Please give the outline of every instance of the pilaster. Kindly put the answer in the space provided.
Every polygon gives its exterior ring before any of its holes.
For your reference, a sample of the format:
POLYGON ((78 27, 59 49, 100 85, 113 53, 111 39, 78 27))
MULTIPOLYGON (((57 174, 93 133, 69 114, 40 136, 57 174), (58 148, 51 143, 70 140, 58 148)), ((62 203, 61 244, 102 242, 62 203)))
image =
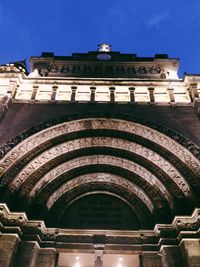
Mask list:
POLYGON ((181 266, 182 264, 182 259, 179 247, 177 246, 162 246, 160 251, 162 256, 162 267, 174 267, 181 266))
POLYGON ((172 88, 168 88, 168 92, 171 104, 172 103, 176 102, 175 101, 174 94, 174 89, 172 88))
POLYGON ((53 87, 52 85, 52 90, 51 101, 55 101, 56 100, 56 96, 58 88, 58 86, 54 85, 53 87))
POLYGON ((41 248, 43 249, 39 249, 37 258, 36 262, 36 266, 39 267, 53 267, 55 266, 56 258, 56 251, 57 250, 53 249, 48 248, 50 249, 43 248, 45 249, 41 248))
POLYGON ((90 101, 93 102, 95 101, 95 93, 96 87, 90 87, 91 92, 90 97, 90 101))
POLYGON ((161 256, 157 253, 151 252, 153 253, 149 252, 147 252, 141 255, 143 256, 141 257, 142 261, 142 267, 162 267, 161 256))
POLYGON ((76 93, 77 87, 76 86, 72 86, 71 89, 71 101, 74 102, 76 97, 76 93))
POLYGON ((151 103, 155 102, 154 92, 154 88, 150 87, 149 89, 148 87, 150 101, 151 103))
POLYGON ((22 241, 19 246, 17 252, 14 262, 14 263, 13 267, 25 266, 28 267, 37 267, 36 261, 37 263, 37 258, 39 250, 39 246, 38 246, 37 242, 33 241, 22 241))
POLYGON ((113 87, 111 87, 109 88, 110 92, 110 102, 115 102, 115 88, 113 87))
POLYGON ((130 93, 130 102, 135 102, 135 96, 134 91, 135 93, 135 88, 134 87, 130 87, 129 89, 130 93))
POLYGON ((182 253, 184 267, 200 267, 200 239, 196 239, 197 238, 193 239, 183 239, 181 242, 181 246, 180 244, 181 249, 181 253, 182 253))
POLYGON ((0 266, 3 267, 8 267, 12 266, 16 252, 19 241, 19 237, 17 235, 13 234, 0 234, 0 266))

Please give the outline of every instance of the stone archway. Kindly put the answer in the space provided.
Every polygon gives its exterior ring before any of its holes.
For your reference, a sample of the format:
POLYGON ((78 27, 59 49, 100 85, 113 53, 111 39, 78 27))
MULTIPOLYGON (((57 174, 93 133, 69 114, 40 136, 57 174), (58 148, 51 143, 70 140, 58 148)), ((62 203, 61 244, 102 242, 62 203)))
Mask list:
POLYGON ((25 211, 33 218, 47 220, 56 216, 56 211, 61 210, 80 195, 94 192, 99 190, 115 195, 120 199, 124 199, 134 210, 136 217, 142 228, 152 228, 155 223, 170 222, 175 213, 188 215, 200 201, 198 197, 200 165, 198 158, 187 147, 187 140, 175 133, 172 137, 172 131, 147 123, 134 118, 122 118, 121 116, 113 118, 93 114, 93 117, 77 117, 47 122, 23 133, 20 138, 15 138, 15 144, 9 152, 9 142, 2 150, 4 155, 0 163, 0 169, 2 177, 0 181, 2 201, 7 203, 15 210, 25 211))

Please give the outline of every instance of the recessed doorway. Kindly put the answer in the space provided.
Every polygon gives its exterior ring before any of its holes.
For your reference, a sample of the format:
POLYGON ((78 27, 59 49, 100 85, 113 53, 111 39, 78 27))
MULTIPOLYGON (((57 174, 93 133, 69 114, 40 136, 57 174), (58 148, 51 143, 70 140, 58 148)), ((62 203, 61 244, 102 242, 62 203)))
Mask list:
MULTIPOLYGON (((95 265, 95 253, 70 253, 60 252, 59 255, 58 263, 58 267, 94 267, 95 265)), ((102 259, 102 263, 103 267, 140 267, 139 259, 139 255, 115 254, 103 254, 102 259)))

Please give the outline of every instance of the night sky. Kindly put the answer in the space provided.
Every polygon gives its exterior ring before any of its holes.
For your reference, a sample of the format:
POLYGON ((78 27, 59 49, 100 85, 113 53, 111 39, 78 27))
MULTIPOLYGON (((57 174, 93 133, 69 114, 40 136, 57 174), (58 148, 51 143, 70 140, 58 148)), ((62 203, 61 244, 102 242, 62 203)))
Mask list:
POLYGON ((150 57, 162 52, 170 57, 181 58, 181 64, 179 73, 181 77, 184 72, 192 74, 200 74, 200 0, 108 0, 0 0, 0 58, 1 64, 34 56, 38 56, 43 52, 53 52, 57 55, 70 55, 74 52, 82 52, 95 51, 99 43, 106 42, 112 45, 112 50, 124 53, 135 53, 139 56, 150 57))

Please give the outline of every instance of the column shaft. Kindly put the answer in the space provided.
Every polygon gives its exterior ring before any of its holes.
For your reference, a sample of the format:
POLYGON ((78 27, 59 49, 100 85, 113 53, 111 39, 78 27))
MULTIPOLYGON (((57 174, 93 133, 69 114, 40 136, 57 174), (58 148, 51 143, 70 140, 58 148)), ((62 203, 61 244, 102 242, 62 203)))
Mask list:
POLYGON ((17 250, 18 242, 19 244, 19 239, 17 235, 13 234, 0 234, 0 266, 4 267, 8 267, 13 266, 14 258, 17 250))
POLYGON ((39 267, 53 267, 55 266, 56 258, 56 253, 55 249, 47 249, 43 248, 45 249, 39 249, 39 250, 36 262, 36 266, 39 267))
POLYGON ((182 266, 182 259, 179 247, 177 246, 162 246, 161 249, 162 261, 163 267, 173 267, 182 266))
POLYGON ((53 85, 52 90, 51 100, 54 101, 56 100, 56 95, 58 87, 59 86, 54 86, 53 85))
POLYGON ((181 248, 181 252, 183 259, 183 266, 186 267, 200 267, 200 240, 198 239, 183 239, 180 246, 181 248))
POLYGON ((32 93, 31 100, 35 100, 37 92, 39 87, 37 86, 33 86, 33 92, 32 93))
POLYGON ((90 87, 91 92, 90 97, 90 101, 93 102, 95 101, 95 93, 96 87, 90 87))
POLYGON ((144 253, 141 258, 143 259, 141 261, 142 267, 162 267, 162 264, 160 255, 157 253, 144 253))
POLYGON ((71 96, 71 101, 74 102, 76 97, 76 93, 77 87, 73 86, 71 88, 72 91, 71 96))
POLYGON ((168 90, 170 101, 171 102, 175 102, 174 93, 174 89, 173 88, 169 88, 168 90))
POLYGON ((135 102, 135 96, 134 91, 135 93, 135 88, 134 87, 130 87, 129 89, 130 93, 130 102, 135 102))
POLYGON ((198 99, 199 95, 197 89, 197 85, 195 82, 194 84, 190 84, 190 88, 189 89, 191 93, 191 95, 193 99, 193 102, 197 97, 198 99))
POLYGON ((115 88, 113 87, 108 88, 110 89, 110 102, 115 102, 115 88))
POLYGON ((148 88, 149 94, 150 102, 155 102, 154 92, 154 88, 148 88))
POLYGON ((21 266, 28 267, 37 267, 36 262, 39 248, 37 242, 33 241, 22 241, 19 246, 17 252, 14 262, 14 263, 13 267, 17 267, 21 266))

